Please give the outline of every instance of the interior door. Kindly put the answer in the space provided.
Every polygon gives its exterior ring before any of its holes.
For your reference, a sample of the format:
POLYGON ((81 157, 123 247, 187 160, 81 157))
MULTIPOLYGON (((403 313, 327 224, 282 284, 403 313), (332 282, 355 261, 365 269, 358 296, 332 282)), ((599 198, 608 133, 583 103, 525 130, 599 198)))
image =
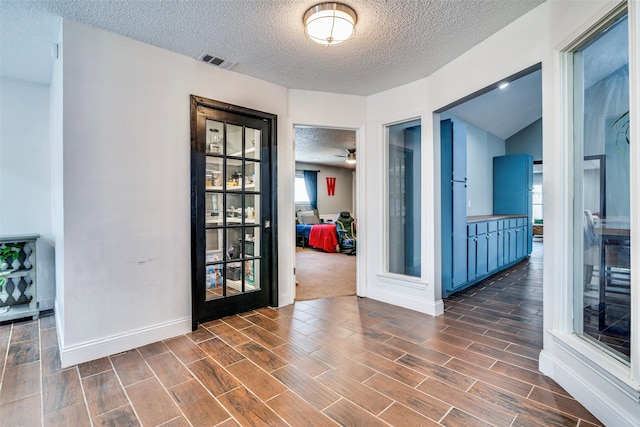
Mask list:
POLYGON ((192 96, 191 116, 191 218, 192 240, 192 324, 194 331, 199 323, 267 306, 277 306, 276 260, 275 221, 275 162, 274 155, 276 116, 270 114, 192 96))

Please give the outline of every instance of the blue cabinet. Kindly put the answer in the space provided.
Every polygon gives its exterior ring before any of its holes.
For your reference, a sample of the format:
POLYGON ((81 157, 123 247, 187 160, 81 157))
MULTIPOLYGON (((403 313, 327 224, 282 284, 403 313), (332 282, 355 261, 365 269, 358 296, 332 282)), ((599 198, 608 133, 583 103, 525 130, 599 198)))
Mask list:
POLYGON ((467 278, 466 282, 476 279, 476 273, 477 264, 476 257, 477 255, 476 250, 478 239, 476 235, 476 224, 470 224, 467 228, 467 269, 467 278))
POLYGON ((514 219, 509 220, 509 227, 507 231, 508 247, 508 254, 507 263, 510 264, 514 262, 517 258, 517 233, 516 229, 517 227, 515 218, 514 219))
POLYGON ((441 123, 441 195, 442 211, 441 220, 442 294, 445 297, 472 285, 526 257, 531 249, 531 219, 532 163, 531 156, 503 156, 494 158, 494 215, 485 217, 467 218, 466 135, 466 128, 462 123, 444 119, 441 123))
POLYGON ((497 227, 496 235, 497 253, 497 264, 496 268, 500 268, 505 265, 504 252, 504 232, 503 225, 505 221, 501 220, 496 221, 497 227))
POLYGON ((487 230, 487 222, 477 222, 476 249, 476 277, 480 277, 486 275, 488 271, 488 253, 487 230))
MULTIPOLYGON (((467 224, 466 213, 463 209, 453 209, 452 236, 452 252, 453 256, 452 261, 452 284, 451 289, 454 289, 465 283, 468 279, 467 266, 467 224)), ((453 202, 454 207, 461 204, 464 206, 466 202, 466 183, 453 181, 451 185, 452 186, 453 202)))
POLYGON ((487 243, 487 271, 495 271, 498 266, 498 236, 497 221, 491 221, 487 223, 488 228, 486 237, 487 243))
POLYGON ((519 258, 532 252, 532 202, 533 180, 533 157, 528 154, 518 154, 516 155, 498 156, 493 158, 493 215, 522 215, 528 218, 518 225, 519 229, 514 232, 520 233, 520 239, 524 239, 521 244, 525 244, 524 249, 516 247, 516 257, 519 258))
POLYGON ((468 251, 466 205, 467 194, 466 179, 466 128, 463 124, 444 119, 441 123, 441 193, 442 211, 441 224, 442 274, 443 294, 448 295, 459 289, 468 282, 468 251))
POLYGON ((462 232, 462 238, 457 235, 452 236, 454 241, 459 241, 460 246, 464 244, 464 253, 454 253, 453 264, 456 268, 456 278, 455 285, 443 286, 443 296, 448 296, 455 292, 462 290, 524 259, 527 255, 527 217, 518 217, 503 219, 475 220, 470 216, 470 221, 462 232))

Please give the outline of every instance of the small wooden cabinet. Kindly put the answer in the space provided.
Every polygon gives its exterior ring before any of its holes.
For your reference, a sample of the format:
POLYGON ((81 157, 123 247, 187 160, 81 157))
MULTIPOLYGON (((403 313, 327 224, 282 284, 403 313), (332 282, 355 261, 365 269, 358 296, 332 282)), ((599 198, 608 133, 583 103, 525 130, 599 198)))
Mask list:
POLYGON ((39 235, 24 235, 20 236, 0 236, 0 321, 4 321, 32 316, 36 320, 39 314, 37 298, 36 255, 36 241, 39 235))

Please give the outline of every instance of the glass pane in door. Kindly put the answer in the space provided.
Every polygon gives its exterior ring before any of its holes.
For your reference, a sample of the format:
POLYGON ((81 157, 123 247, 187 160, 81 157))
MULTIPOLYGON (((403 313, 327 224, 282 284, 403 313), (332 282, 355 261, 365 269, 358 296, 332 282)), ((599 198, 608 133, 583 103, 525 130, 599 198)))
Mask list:
POLYGON ((206 123, 208 140, 206 162, 205 183, 206 266, 207 300, 227 297, 260 289, 260 229, 259 225, 260 209, 260 174, 259 151, 255 149, 256 140, 260 142, 260 130, 209 120, 206 123))
POLYGON ((224 132, 223 123, 218 121, 208 120, 206 122, 206 142, 205 149, 207 154, 214 154, 219 155, 223 154, 224 136, 224 132))
POLYGON ((245 185, 245 190, 254 192, 258 192, 261 190, 260 183, 260 163, 252 161, 245 161, 245 177, 244 181, 245 185))
POLYGON ((206 160, 205 183, 205 190, 222 190, 223 178, 224 174, 223 167, 223 159, 216 157, 208 156, 206 160))
POLYGON ((259 129, 245 128, 245 142, 246 140, 245 149, 245 157, 248 159, 253 159, 260 160, 261 132, 259 129))
POLYGON ((227 124, 227 135, 226 156, 231 157, 241 157, 243 154, 243 130, 242 126, 227 124))

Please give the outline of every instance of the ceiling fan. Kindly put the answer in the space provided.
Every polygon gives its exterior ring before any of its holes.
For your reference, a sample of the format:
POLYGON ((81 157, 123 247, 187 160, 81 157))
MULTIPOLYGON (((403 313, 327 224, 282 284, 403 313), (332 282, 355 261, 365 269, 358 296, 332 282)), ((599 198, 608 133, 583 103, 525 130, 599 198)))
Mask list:
POLYGON ((348 148, 350 149, 346 149, 346 154, 344 155, 335 155, 338 157, 342 157, 346 158, 345 162, 349 164, 355 164, 356 162, 356 149, 354 148, 348 148))

